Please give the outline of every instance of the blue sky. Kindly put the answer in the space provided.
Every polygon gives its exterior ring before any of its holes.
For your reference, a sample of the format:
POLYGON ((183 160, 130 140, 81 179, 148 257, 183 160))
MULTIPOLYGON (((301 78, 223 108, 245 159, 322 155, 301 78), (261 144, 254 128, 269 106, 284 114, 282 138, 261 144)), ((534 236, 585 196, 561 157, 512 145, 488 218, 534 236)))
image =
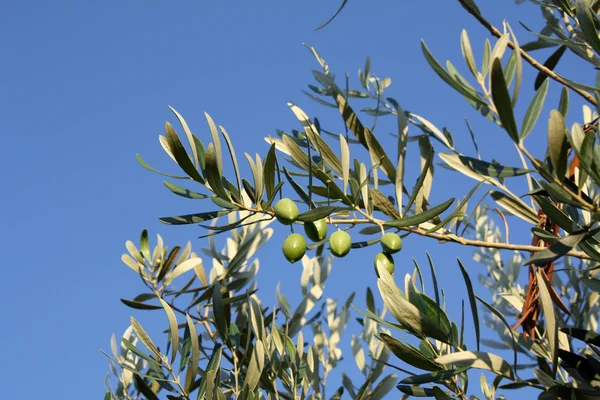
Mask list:
MULTIPOLYGON (((292 100, 313 116, 334 117, 331 111, 315 104, 301 93, 318 65, 301 43, 314 45, 340 77, 347 70, 357 87, 356 72, 369 54, 376 75, 393 79, 387 94, 398 99, 403 107, 450 128, 463 152, 474 155, 463 117, 472 119, 484 157, 517 163, 505 133, 477 117, 470 107, 429 69, 420 53, 421 38, 441 62, 450 59, 465 72, 460 52, 460 31, 467 27, 480 63, 483 31, 454 1, 352 1, 334 23, 319 32, 313 30, 336 10, 339 2, 312 0, 288 2, 118 1, 85 2, 66 0, 57 2, 5 2, 0 31, 3 53, 0 99, 3 111, 2 200, 4 220, 0 235, 5 253, 3 265, 4 301, 0 311, 4 352, 3 394, 8 398, 97 398, 103 393, 102 382, 108 363, 98 349, 108 349, 111 333, 122 334, 132 313, 141 320, 167 324, 163 314, 145 314, 125 308, 118 298, 132 298, 142 290, 139 278, 119 261, 127 239, 137 242, 141 229, 148 228, 152 239, 159 232, 171 247, 191 240, 195 249, 202 247, 199 227, 170 227, 158 223, 158 217, 208 210, 209 204, 178 198, 163 187, 162 178, 141 168, 134 159, 137 152, 159 170, 178 171, 157 142, 165 121, 175 122, 167 106, 174 106, 206 143, 209 136, 202 112, 206 111, 229 131, 238 152, 266 154, 268 147, 262 138, 280 129, 300 128, 285 103, 292 100)), ((431 250, 441 280, 454 298, 466 297, 455 259, 462 258, 474 278, 484 268, 469 259, 472 250, 410 237, 397 261, 397 268, 412 272, 412 257, 425 264, 425 249, 431 250)), ((352 290, 357 290, 357 305, 364 306, 365 285, 376 286, 371 262, 374 250, 369 249, 335 265, 327 294, 344 300, 352 290)), ((275 285, 281 280, 283 288, 298 294, 299 267, 287 264, 277 250, 285 230, 279 228, 279 235, 262 254, 259 282, 263 299, 273 299, 275 285)), ((532 38, 518 24, 519 20, 537 28, 541 19, 535 6, 488 0, 479 2, 483 11, 497 27, 506 17, 524 43, 532 38)), ((440 200, 464 194, 473 182, 437 168, 440 173, 432 198, 440 200)), ((394 121, 381 122, 380 134, 396 146, 387 133, 394 131, 394 121)), ((556 104, 557 86, 552 85, 548 103, 556 104)), ((520 100, 527 103, 533 94, 529 84, 520 100)), ((349 371, 358 372, 347 351, 349 371)), ((526 77, 535 76, 526 65, 526 77)), ((580 108, 571 108, 578 117, 580 108)), ((544 124, 537 128, 543 136, 544 124)))

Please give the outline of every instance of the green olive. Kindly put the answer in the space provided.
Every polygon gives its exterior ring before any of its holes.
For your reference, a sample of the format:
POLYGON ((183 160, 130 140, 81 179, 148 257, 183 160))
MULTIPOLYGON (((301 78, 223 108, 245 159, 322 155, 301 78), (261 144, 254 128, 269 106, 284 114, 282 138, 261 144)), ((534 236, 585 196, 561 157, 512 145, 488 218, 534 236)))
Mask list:
POLYGON ((332 254, 337 257, 343 257, 349 253, 351 247, 352 240, 349 234, 344 231, 338 230, 332 234, 329 240, 330 248, 332 254))
POLYGON ((383 251, 392 254, 396 253, 402 249, 402 239, 396 233, 388 232, 383 235, 381 239, 381 244, 383 251))
POLYGON ((377 254, 374 260, 374 267, 378 277, 379 277, 378 268, 376 266, 381 265, 387 269, 387 270, 390 274, 394 274, 394 268, 395 270, 394 261, 392 255, 386 252, 382 252, 377 254))
POLYGON ((301 259, 304 255, 307 247, 306 242, 303 236, 295 233, 290 235, 284 240, 282 248, 284 255, 289 262, 294 263, 301 259))
POLYGON ((276 218, 278 219, 278 221, 285 225, 290 225, 295 222, 299 214, 298 206, 289 198, 284 198, 277 202, 274 209, 276 218))
POLYGON ((325 218, 316 221, 306 222, 304 224, 304 229, 307 237, 314 242, 318 242, 322 240, 326 237, 327 233, 327 223, 325 218))

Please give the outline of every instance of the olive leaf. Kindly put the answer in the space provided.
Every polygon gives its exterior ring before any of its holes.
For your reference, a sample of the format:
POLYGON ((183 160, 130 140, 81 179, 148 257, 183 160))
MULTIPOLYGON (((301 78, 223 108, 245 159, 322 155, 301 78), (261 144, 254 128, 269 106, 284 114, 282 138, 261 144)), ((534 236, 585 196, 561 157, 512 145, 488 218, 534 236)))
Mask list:
POLYGON ((503 72, 501 61, 497 59, 493 59, 491 73, 491 89, 493 101, 502 125, 514 142, 519 143, 520 139, 512 108, 512 103, 503 72))
POLYGON ((494 354, 486 352, 463 351, 447 354, 439 357, 435 359, 435 362, 445 366, 467 367, 487 370, 506 377, 510 379, 514 379, 514 374, 510 364, 500 357, 494 354))
POLYGON ((446 210, 451 206, 455 199, 451 198, 444 202, 420 213, 415 215, 394 220, 385 222, 383 225, 396 228, 402 228, 410 226, 418 225, 424 222, 427 222, 438 216, 446 210))

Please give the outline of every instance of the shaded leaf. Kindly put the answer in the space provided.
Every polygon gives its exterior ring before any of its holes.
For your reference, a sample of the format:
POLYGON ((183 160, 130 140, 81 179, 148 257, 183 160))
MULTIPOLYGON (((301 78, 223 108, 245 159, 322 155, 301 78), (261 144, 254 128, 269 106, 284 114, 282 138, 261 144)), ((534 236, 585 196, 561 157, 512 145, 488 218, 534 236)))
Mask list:
POLYGON ((326 26, 330 23, 336 18, 346 5, 348 1, 349 0, 343 0, 342 3, 336 12, 332 17, 315 29, 316 30, 318 30, 326 26))
POLYGON ((225 210, 220 210, 201 213, 183 215, 179 216, 167 217, 160 218, 159 221, 169 225, 174 225, 195 224, 211 220, 230 213, 235 210, 227 209, 223 209, 225 210))
POLYGON ((473 320, 475 332, 477 350, 480 351, 480 326, 478 313, 476 301, 472 283, 470 278, 465 268, 460 259, 457 259, 467 289, 473 320))
POLYGON ((213 192, 222 199, 228 201, 230 200, 230 196, 225 189, 221 180, 221 175, 219 165, 220 161, 220 157, 215 152, 215 148, 211 142, 206 149, 206 177, 209 184, 213 192))
POLYGON ((451 206, 455 199, 451 198, 443 203, 429 209, 413 216, 403 218, 391 221, 385 222, 384 225, 396 228, 400 228, 417 225, 422 223, 427 222, 438 216, 446 210, 451 206))
POLYGON ((437 371, 435 371, 430 373, 419 375, 410 376, 400 381, 401 384, 415 384, 415 385, 434 382, 441 382, 457 375, 468 370, 470 367, 462 367, 454 369, 437 371))
POLYGON ((537 253, 523 262, 523 265, 535 264, 536 265, 544 265, 557 259, 568 253, 568 252, 572 250, 584 239, 590 234, 587 231, 575 233, 562 238, 544 250, 537 253))
POLYGON ((152 310, 161 309, 162 307, 145 303, 144 302, 134 301, 124 299, 120 299, 121 302, 131 308, 142 310, 152 310))
POLYGON ((206 195, 189 190, 166 180, 162 182, 170 191, 179 196, 191 199, 203 199, 211 197, 211 196, 206 195))
POLYGON ((133 374, 133 376, 134 384, 136 388, 142 395, 146 397, 147 400, 160 400, 152 390, 138 374, 133 374))
POLYGON ((379 334, 380 339, 391 352, 401 360, 412 366, 423 370, 432 371, 438 371, 443 369, 439 364, 425 357, 418 351, 387 334, 383 333, 379 334))
POLYGON ((600 39, 596 30, 597 18, 594 12, 592 13, 590 0, 576 0, 576 9, 577 19, 587 42, 593 48, 596 53, 600 55, 600 39))
POLYGON ((394 206, 386 196, 377 189, 370 189, 370 196, 374 206, 376 209, 382 212, 389 217, 396 220, 402 218, 394 206))
POLYGON ((327 217, 337 210, 340 207, 328 206, 321 206, 323 207, 314 208, 298 215, 297 219, 298 221, 307 222, 317 221, 318 220, 327 217))
POLYGON ((176 132, 172 126, 167 122, 165 125, 166 136, 168 145, 177 163, 181 168, 185 172, 194 180, 204 185, 204 180, 196 167, 195 167, 183 145, 179 139, 176 132))
POLYGON ((519 136, 512 108, 512 104, 510 96, 504 76, 501 61, 497 59, 494 59, 492 64, 491 75, 491 89, 493 101, 502 125, 514 142, 519 144, 519 136))
POLYGON ((579 328, 570 327, 568 328, 561 328, 560 331, 574 338, 586 342, 584 343, 592 344, 596 346, 600 346, 600 334, 587 330, 579 328))
POLYGON ((538 120, 544 105, 546 97, 548 92, 549 82, 548 80, 545 80, 537 90, 527 110, 522 122, 520 136, 521 140, 523 140, 528 136, 535 126, 538 120))
MULTIPOLYGON (((567 47, 568 46, 562 45, 554 52, 550 55, 543 65, 549 70, 553 71, 563 55, 567 47)), ((542 86, 542 84, 548 81, 548 76, 544 72, 540 71, 536 77, 534 85, 534 89, 537 90, 542 86)))

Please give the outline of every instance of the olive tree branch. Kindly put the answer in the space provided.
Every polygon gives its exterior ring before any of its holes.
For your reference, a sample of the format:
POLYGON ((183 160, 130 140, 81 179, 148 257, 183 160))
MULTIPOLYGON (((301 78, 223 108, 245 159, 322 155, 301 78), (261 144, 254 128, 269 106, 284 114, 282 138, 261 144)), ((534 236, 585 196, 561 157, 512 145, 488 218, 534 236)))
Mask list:
MULTIPOLYGON (((487 248, 492 248, 508 250, 535 252, 539 252, 548 249, 545 247, 528 245, 505 243, 489 242, 477 240, 466 239, 462 237, 457 238, 457 237, 439 233, 432 233, 420 228, 409 227, 397 228, 397 229, 446 242, 452 242, 461 244, 467 246, 487 248)), ((331 219, 331 224, 349 224, 353 225, 366 224, 370 224, 374 223, 368 219, 331 219)), ((570 251, 565 255, 577 258, 587 260, 591 259, 586 253, 577 251, 570 251)), ((379 221, 380 225, 384 223, 384 221, 379 221)))
MULTIPOLYGON (((584 98, 590 103, 597 107, 598 103, 594 96, 586 91, 577 88, 568 83, 565 79, 539 62, 525 51, 519 48, 522 57, 533 67, 548 76, 562 85, 570 89, 584 98)), ((478 9, 477 10, 469 0, 458 0, 461 5, 482 25, 494 36, 498 38, 503 36, 502 32, 501 32, 482 16, 478 9)), ((515 44, 510 40, 506 43, 512 50, 516 50, 515 44)))

